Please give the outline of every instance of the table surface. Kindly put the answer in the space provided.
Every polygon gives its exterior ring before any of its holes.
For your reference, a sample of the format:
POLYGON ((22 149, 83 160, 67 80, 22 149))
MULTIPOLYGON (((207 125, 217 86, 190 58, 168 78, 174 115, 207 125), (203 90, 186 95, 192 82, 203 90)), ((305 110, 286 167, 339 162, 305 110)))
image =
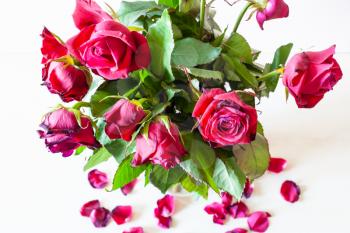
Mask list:
MULTIPOLYGON (((69 232, 84 233, 101 232, 105 233, 120 232, 132 226, 143 226, 146 233, 165 232, 156 226, 156 220, 152 215, 157 199, 163 197, 161 193, 150 186, 145 188, 140 183, 131 195, 125 197, 118 191, 109 193, 91 188, 82 169, 87 156, 65 158, 48 153, 35 131, 42 113, 48 112, 49 106, 54 106, 59 100, 56 96, 50 95, 40 84, 40 55, 38 50, 26 49, 21 50, 22 43, 12 44, 9 48, 1 41, 0 65, 2 76, 0 97, 2 101, 0 119, 2 132, 0 140, 2 159, 0 167, 1 186, 0 197, 0 232, 13 233, 31 232, 42 233, 56 233, 69 232), (104 206, 111 208, 117 205, 133 205, 135 213, 131 222, 121 226, 112 223, 106 229, 96 230, 89 221, 78 214, 82 204, 93 199, 100 199, 104 206)), ((266 210, 272 214, 269 233, 288 233, 349 232, 348 225, 350 202, 350 146, 350 112, 349 108, 350 98, 350 54, 343 50, 336 56, 343 69, 344 77, 316 108, 307 110, 298 110, 292 97, 285 103, 283 86, 279 86, 270 99, 263 99, 257 108, 261 111, 259 118, 264 125, 266 134, 269 140, 272 156, 280 156, 288 159, 288 168, 279 175, 268 173, 256 181, 254 195, 247 203, 251 211, 266 210), (287 179, 295 180, 301 187, 302 193, 300 201, 294 204, 286 203, 279 194, 280 184, 287 179)), ((202 233, 225 232, 238 226, 247 227, 245 219, 235 220, 231 219, 223 226, 213 224, 210 216, 203 211, 204 206, 219 198, 211 193, 208 201, 190 197, 177 197, 173 226, 166 232, 173 233, 202 233)), ((33 17, 35 27, 23 28, 26 35, 38 34, 45 19, 33 17)), ((112 176, 117 164, 111 162, 98 167, 112 176)), ((23 43, 29 47, 31 42, 36 49, 40 46, 40 40, 28 41, 22 36, 23 43)), ((51 23, 63 16, 58 12, 50 12, 57 14, 51 23)), ((20 33, 16 32, 14 42, 18 42, 20 33)), ((10 42, 9 37, 4 37, 5 42, 10 42)))

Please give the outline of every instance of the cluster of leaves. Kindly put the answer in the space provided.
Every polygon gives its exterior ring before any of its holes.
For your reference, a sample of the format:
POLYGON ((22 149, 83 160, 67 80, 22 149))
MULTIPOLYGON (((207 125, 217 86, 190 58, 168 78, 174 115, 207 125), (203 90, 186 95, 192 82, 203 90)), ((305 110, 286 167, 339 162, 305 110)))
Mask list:
MULTIPOLYGON (((228 148, 213 148, 207 143, 203 141, 197 130, 191 130, 196 127, 191 115, 199 93, 205 88, 222 88, 228 90, 241 90, 240 95, 245 102, 255 107, 255 96, 245 94, 244 90, 248 89, 253 90, 257 98, 268 95, 275 90, 280 75, 273 72, 285 63, 291 49, 292 45, 288 44, 278 48, 272 63, 262 66, 256 63, 259 52, 252 49, 244 37, 236 32, 226 36, 226 31, 214 34, 215 21, 210 15, 206 17, 205 30, 201 30, 199 20, 200 0, 157 0, 148 1, 121 2, 120 8, 117 12, 118 20, 133 30, 137 30, 145 34, 151 50, 152 60, 149 68, 131 73, 128 79, 112 81, 96 81, 92 86, 86 101, 90 102, 91 114, 96 121, 97 137, 103 147, 95 151, 83 169, 87 170, 113 157, 119 164, 113 183, 113 190, 120 188, 144 173, 146 186, 150 182, 162 192, 166 192, 172 185, 180 183, 185 190, 197 193, 207 199, 209 187, 217 193, 223 190, 240 199, 243 191, 246 179, 254 180, 263 174, 267 169, 270 157, 267 140, 263 136, 262 126, 259 125, 256 140, 247 145, 239 145, 228 148), (136 167, 131 166, 132 155, 135 151, 135 138, 139 133, 146 134, 148 130, 147 125, 153 118, 161 116, 165 123, 170 120, 179 126, 184 144, 188 154, 183 161, 174 168, 168 170, 156 165, 144 165, 136 167), (104 123, 102 116, 121 96, 129 98, 141 105, 149 113, 133 136, 131 141, 127 142, 120 139, 111 141, 104 131, 104 123)), ((75 153, 80 154, 84 148, 79 148, 75 153)))

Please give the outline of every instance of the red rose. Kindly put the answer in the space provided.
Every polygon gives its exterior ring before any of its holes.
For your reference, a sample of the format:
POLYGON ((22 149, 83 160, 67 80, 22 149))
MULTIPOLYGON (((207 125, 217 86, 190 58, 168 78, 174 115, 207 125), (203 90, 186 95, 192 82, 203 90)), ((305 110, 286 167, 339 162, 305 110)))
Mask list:
POLYGON ((119 23, 111 20, 108 20, 85 28, 76 36, 70 39, 67 43, 69 50, 80 62, 93 70, 97 74, 109 80, 113 80, 128 77, 128 73, 148 66, 150 62, 150 50, 146 38, 140 33, 133 31, 129 31, 126 27, 119 23))
POLYGON ((69 55, 67 49, 48 29, 44 28, 42 35, 43 40, 41 49, 43 56, 42 63, 44 64, 44 68, 42 70, 42 76, 43 84, 47 86, 48 89, 51 93, 58 94, 64 102, 69 102, 75 100, 80 101, 85 96, 89 89, 89 78, 88 74, 72 65, 61 62, 55 62, 55 60, 69 55))
POLYGON ((193 113, 193 117, 196 117, 199 122, 199 130, 205 140, 216 144, 216 146, 226 146, 238 144, 245 144, 250 142, 255 139, 257 124, 257 114, 254 108, 246 104, 239 98, 235 92, 224 93, 225 91, 218 88, 205 91, 196 104, 193 113))
POLYGON ((142 135, 139 135, 136 140, 136 152, 132 163, 135 166, 149 162, 149 161, 154 164, 159 164, 165 168, 168 169, 173 167, 180 162, 181 157, 186 154, 186 150, 181 142, 178 129, 176 125, 170 122, 170 130, 167 129, 163 122, 159 121, 155 121, 150 123, 149 127, 148 138, 146 138, 142 135))
POLYGON ((294 98, 299 108, 312 108, 323 98, 325 93, 331 90, 336 83, 341 79, 343 74, 339 65, 333 57, 335 50, 335 45, 323 51, 317 52, 305 52, 294 55, 287 64, 283 78, 283 84, 288 88, 289 92, 294 98))
POLYGON ((100 143, 95 139, 94 134, 90 120, 86 117, 82 115, 81 118, 81 127, 79 124, 74 114, 63 107, 59 109, 45 115, 44 119, 40 126, 43 130, 38 131, 41 138, 45 139, 45 143, 46 145, 52 153, 62 153, 62 156, 67 157, 71 155, 75 149, 82 145, 88 146, 93 148, 100 147, 100 143))
POLYGON ((107 135, 108 135, 110 139, 117 139, 121 138, 127 141, 131 141, 132 135, 136 129, 138 124, 141 122, 146 115, 142 108, 137 106, 129 101, 124 99, 120 99, 122 100, 117 101, 115 105, 104 115, 106 123, 105 131, 107 135))
POLYGON ((101 8, 95 1, 91 0, 76 0, 76 6, 75 10, 73 14, 73 18, 74 22, 77 27, 77 28, 82 29, 86 27, 91 25, 96 24, 105 20, 112 20, 112 17, 107 13, 101 9, 101 8))

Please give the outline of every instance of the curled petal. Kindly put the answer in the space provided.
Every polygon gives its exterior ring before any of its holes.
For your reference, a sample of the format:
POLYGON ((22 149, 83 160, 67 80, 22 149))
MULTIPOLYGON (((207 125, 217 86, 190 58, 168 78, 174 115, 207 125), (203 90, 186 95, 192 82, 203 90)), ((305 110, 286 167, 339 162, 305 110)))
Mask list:
POLYGON ((300 193, 300 189, 298 185, 295 182, 288 180, 282 184, 281 189, 280 191, 283 198, 287 201, 293 203, 299 200, 300 193))
POLYGON ((275 173, 279 173, 283 171, 286 167, 287 165, 287 161, 285 159, 281 158, 270 158, 270 162, 269 164, 268 171, 275 173))
POLYGON ((269 225, 269 221, 268 217, 270 217, 271 216, 267 213, 262 211, 258 211, 253 213, 248 217, 248 225, 250 229, 250 230, 258 232, 264 232, 268 229, 269 225))
POLYGON ((129 230, 125 231, 122 232, 125 233, 144 233, 144 231, 142 227, 134 227, 129 230))
POLYGON ((81 215, 85 217, 89 217, 91 213, 94 209, 100 208, 100 202, 97 200, 93 200, 91 201, 86 203, 81 207, 80 211, 81 215))
POLYGON ((233 199, 232 195, 230 195, 230 194, 226 192, 222 192, 221 194, 222 204, 226 207, 224 208, 229 208, 227 207, 231 206, 233 199))
POLYGON ((251 182, 250 184, 250 180, 248 179, 246 179, 246 181, 243 193, 244 197, 248 199, 249 198, 250 198, 254 190, 254 186, 251 182))
POLYGON ((100 207, 100 208, 95 209, 91 212, 90 217, 91 220, 95 227, 98 228, 106 227, 108 224, 110 220, 111 216, 110 212, 108 209, 100 207))
POLYGON ((175 210, 175 203, 174 198, 173 196, 168 194, 169 195, 165 195, 161 200, 160 198, 157 202, 157 208, 160 215, 164 217, 168 217, 174 214, 175 210))
POLYGON ((238 202, 229 207, 228 211, 233 218, 243 218, 248 216, 249 209, 248 208, 243 202, 238 202))
POLYGON ((130 206, 116 206, 112 211, 112 217, 115 222, 119 225, 123 224, 130 221, 132 216, 132 207, 130 206))
POLYGON ((96 169, 90 171, 88 175, 88 179, 91 186, 96 189, 101 189, 105 188, 108 184, 108 179, 107 174, 96 169))
POLYGON ((132 192, 132 191, 137 183, 139 181, 136 179, 132 181, 121 188, 121 191, 125 196, 132 192))
POLYGON ((154 210, 154 214, 155 216, 158 220, 158 226, 162 227, 160 228, 164 228, 166 229, 170 228, 172 220, 172 217, 171 216, 167 217, 163 216, 159 209, 157 208, 155 209, 154 210))
POLYGON ((222 204, 215 202, 211 204, 206 206, 204 209, 209 215, 213 215, 213 222, 217 224, 223 225, 226 219, 226 213, 225 206, 222 204))
POLYGON ((249 232, 245 229, 241 228, 237 228, 230 231, 225 232, 227 233, 247 233, 249 232))

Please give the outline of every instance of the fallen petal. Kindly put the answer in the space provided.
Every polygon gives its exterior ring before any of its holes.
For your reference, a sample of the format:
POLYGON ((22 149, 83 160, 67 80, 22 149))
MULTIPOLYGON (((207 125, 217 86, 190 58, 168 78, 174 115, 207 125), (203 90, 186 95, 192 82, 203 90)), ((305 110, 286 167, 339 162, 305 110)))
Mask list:
POLYGON ((213 222, 217 224, 223 225, 226 219, 226 213, 225 206, 222 204, 215 202, 211 204, 206 206, 204 209, 209 215, 213 215, 213 222))
POLYGON ((270 162, 269 164, 268 171, 275 173, 279 173, 283 171, 286 167, 287 165, 287 161, 285 159, 281 158, 270 158, 270 162))
POLYGON ((91 186, 96 189, 101 189, 105 188, 108 184, 108 179, 107 174, 96 169, 92 170, 88 173, 88 179, 91 186))
POLYGON ((238 202, 234 204, 228 209, 229 214, 235 219, 238 218, 243 218, 248 216, 249 209, 248 208, 243 202, 238 202))
POLYGON ((231 206, 233 199, 232 195, 230 195, 230 194, 226 192, 222 192, 221 194, 222 204, 226 207, 224 208, 229 208, 227 207, 231 206))
POLYGON ((126 196, 127 195, 132 192, 132 191, 137 183, 138 180, 136 179, 132 181, 121 188, 122 193, 126 196))
POLYGON ((248 179, 246 179, 246 181, 243 193, 244 197, 248 199, 249 198, 250 198, 254 190, 254 186, 251 182, 250 184, 250 180, 248 179))
POLYGON ((119 225, 123 224, 130 221, 132 216, 132 207, 130 206, 116 206, 112 211, 112 217, 115 222, 119 225))
POLYGON ((175 204, 174 197, 171 195, 168 194, 163 197, 163 198, 158 200, 157 203, 157 207, 159 214, 160 215, 164 217, 168 217, 174 214, 175 210, 175 204))
POLYGON ((247 233, 249 232, 245 229, 241 228, 236 228, 236 229, 229 231, 225 232, 228 233, 247 233))
POLYGON ((131 229, 127 231, 123 231, 123 233, 144 233, 143 228, 141 227, 135 227, 131 228, 131 229))
POLYGON ((264 232, 268 229, 269 225, 269 219, 268 221, 269 214, 265 213, 267 212, 260 211, 259 211, 252 213, 248 218, 248 225, 250 229, 251 230, 257 232, 264 232))
POLYGON ((91 212, 90 217, 91 220, 95 227, 98 228, 106 227, 108 224, 110 220, 111 216, 110 212, 108 209, 100 207, 100 208, 95 209, 91 212))
POLYGON ((293 203, 299 200, 300 193, 300 189, 298 185, 295 182, 288 180, 282 184, 280 192, 284 199, 289 202, 293 203))
POLYGON ((97 200, 93 200, 91 201, 86 203, 81 207, 80 211, 81 215, 85 217, 89 217, 91 213, 94 209, 96 209, 100 207, 100 202, 97 200))
POLYGON ((158 220, 158 226, 162 227, 160 228, 164 228, 166 229, 170 228, 171 222, 172 222, 172 218, 170 217, 166 217, 162 216, 161 212, 160 212, 159 208, 155 208, 157 209, 154 209, 154 214, 155 216, 158 220))

